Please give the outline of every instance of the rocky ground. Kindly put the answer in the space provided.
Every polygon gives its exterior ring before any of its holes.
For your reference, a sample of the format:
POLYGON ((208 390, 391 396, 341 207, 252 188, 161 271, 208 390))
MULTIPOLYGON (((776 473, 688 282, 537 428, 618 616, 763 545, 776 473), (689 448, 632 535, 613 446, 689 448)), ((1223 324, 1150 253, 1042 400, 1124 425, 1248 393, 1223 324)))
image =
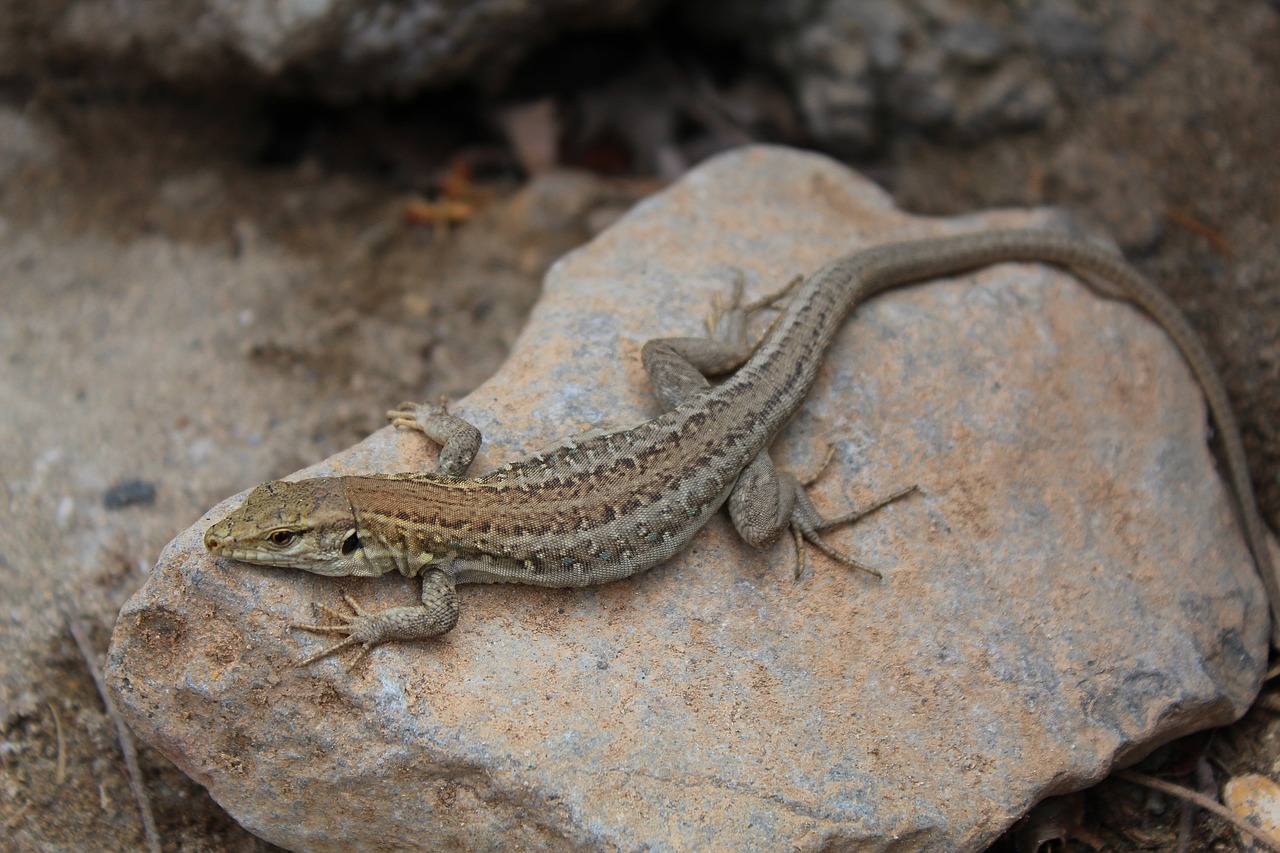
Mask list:
MULTIPOLYGON (((496 368, 538 294, 540 276, 557 256, 588 239, 647 191, 672 158, 645 151, 588 141, 563 155, 594 172, 523 179, 506 151, 522 137, 496 134, 459 95, 391 107, 332 107, 189 89, 102 90, 75 76, 5 86, 0 121, 0 457, 0 569, 9 610, 0 632, 0 824, 11 848, 139 848, 144 842, 113 732, 63 614, 78 612, 98 653, 104 650, 114 616, 170 537, 228 494, 327 456, 378 427, 383 409, 401 399, 464 394, 496 368)), ((1280 15, 1271 2, 1189 2, 1131 5, 1140 61, 1131 75, 1062 54, 1039 71, 1056 93, 1038 126, 973 135, 902 120, 856 153, 837 138, 825 142, 889 188, 907 209, 943 215, 997 205, 1061 205, 1118 240, 1134 260, 1173 295, 1209 342, 1238 407, 1265 518, 1280 521, 1280 394, 1279 139, 1280 15)), ((1179 832, 1189 832, 1191 849, 1234 849, 1234 835, 1214 818, 1186 821, 1177 802, 1113 780, 1064 808, 1056 825, 1081 848, 1178 850, 1179 832)), ((1225 776, 1280 769, 1273 700, 1266 692, 1253 711, 1236 725, 1185 739, 1157 752, 1146 769, 1213 791, 1225 776)), ((166 849, 254 849, 263 847, 158 753, 143 747, 140 762, 166 849)), ((803 142, 804 130, 772 135, 803 142)), ((590 98, 572 101, 589 116, 590 98)))

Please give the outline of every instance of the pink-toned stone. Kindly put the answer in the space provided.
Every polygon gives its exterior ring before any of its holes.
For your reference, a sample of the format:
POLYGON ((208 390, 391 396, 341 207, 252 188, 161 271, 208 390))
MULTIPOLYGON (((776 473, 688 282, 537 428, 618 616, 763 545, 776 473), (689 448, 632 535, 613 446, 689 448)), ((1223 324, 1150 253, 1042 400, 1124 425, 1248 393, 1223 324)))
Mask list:
MULTIPOLYGON (((981 848, 1039 799, 1082 787, 1176 736, 1237 718, 1255 695, 1266 658, 1266 603, 1207 446, 1203 399, 1176 351, 1145 317, 1045 266, 1006 265, 877 298, 847 323, 807 404, 773 448, 776 461, 812 471, 833 442, 837 456, 813 496, 831 514, 914 483, 924 491, 831 538, 885 573, 879 582, 815 556, 813 575, 796 583, 788 544, 755 553, 718 518, 676 560, 633 579, 585 590, 463 586, 459 628, 438 642, 380 647, 350 674, 335 660, 296 665, 326 640, 286 629, 315 600, 335 605, 344 590, 373 608, 411 601, 417 590, 401 579, 341 580, 215 561, 199 545, 203 529, 240 499, 229 499, 172 542, 145 587, 121 613, 109 658, 109 681, 133 727, 205 786, 245 826, 275 843, 299 850, 394 849, 921 850, 981 848)), ((754 297, 842 252, 892 239, 1046 222, 1046 213, 1008 212, 937 221, 902 214, 877 187, 826 158, 779 149, 752 147, 711 160, 552 269, 543 298, 501 372, 453 409, 485 431, 481 469, 598 422, 633 422, 656 414, 637 355, 649 337, 699 334, 708 307, 741 270, 754 297)), ((306 474, 419 469, 433 454, 417 436, 384 430, 306 474)))
MULTIPOLYGON (((1280 837, 1280 786, 1269 778, 1259 774, 1243 774, 1227 780, 1222 789, 1222 801, 1236 816, 1273 837, 1280 837)), ((1240 848, 1245 853, 1260 853, 1268 849, 1255 838, 1237 829, 1240 848)))

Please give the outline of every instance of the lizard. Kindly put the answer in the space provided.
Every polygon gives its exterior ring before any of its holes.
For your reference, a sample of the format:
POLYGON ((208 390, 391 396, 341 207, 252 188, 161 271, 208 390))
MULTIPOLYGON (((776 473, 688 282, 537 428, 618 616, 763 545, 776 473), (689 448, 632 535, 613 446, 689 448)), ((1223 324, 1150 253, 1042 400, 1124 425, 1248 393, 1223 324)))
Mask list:
POLYGON ((342 637, 304 660, 302 666, 357 645, 353 666, 379 643, 433 638, 454 628, 460 615, 456 584, 510 582, 552 587, 588 586, 625 578, 669 560, 725 503, 739 536, 756 548, 768 547, 789 529, 795 542, 797 577, 804 571, 806 545, 878 577, 879 573, 827 543, 822 532, 856 520, 904 493, 835 518, 822 518, 804 491, 810 481, 776 469, 768 456, 771 441, 802 404, 836 331, 857 305, 886 290, 1008 261, 1040 262, 1068 268, 1105 297, 1130 302, 1151 317, 1175 343, 1202 388, 1216 431, 1241 527, 1270 599, 1274 630, 1280 596, 1236 421, 1224 385, 1202 341, 1173 302, 1116 252, 1063 232, 1009 229, 872 246, 836 259, 776 294, 743 306, 740 277, 728 305, 713 313, 710 336, 649 340, 640 355, 663 413, 637 425, 585 431, 475 477, 466 474, 481 444, 480 430, 438 404, 405 404, 387 413, 392 425, 418 430, 441 446, 434 471, 271 481, 254 488, 240 507, 207 529, 203 545, 216 556, 258 565, 300 569, 324 576, 374 577, 393 571, 421 579, 420 604, 367 612, 348 594, 349 615, 317 603, 331 623, 293 623, 292 628, 342 637), (771 325, 753 346, 746 341, 746 317, 785 299, 771 325))

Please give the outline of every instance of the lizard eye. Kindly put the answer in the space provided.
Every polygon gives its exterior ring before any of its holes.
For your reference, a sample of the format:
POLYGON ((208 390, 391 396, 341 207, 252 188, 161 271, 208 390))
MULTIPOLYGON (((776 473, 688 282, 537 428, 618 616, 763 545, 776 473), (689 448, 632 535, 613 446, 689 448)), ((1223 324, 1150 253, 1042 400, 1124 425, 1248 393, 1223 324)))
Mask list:
POLYGON ((271 534, 269 538, 273 545, 280 547, 285 547, 292 543, 297 537, 297 532, 286 530, 280 530, 271 534))

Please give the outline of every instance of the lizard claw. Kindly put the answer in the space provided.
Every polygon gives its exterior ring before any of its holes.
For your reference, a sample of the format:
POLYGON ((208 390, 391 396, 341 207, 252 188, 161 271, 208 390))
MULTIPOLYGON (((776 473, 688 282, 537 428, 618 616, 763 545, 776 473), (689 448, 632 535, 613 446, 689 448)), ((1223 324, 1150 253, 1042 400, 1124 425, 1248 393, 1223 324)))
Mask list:
POLYGON ((706 322, 706 326, 708 337, 718 340, 722 336, 724 323, 734 321, 730 319, 732 315, 741 313, 740 308, 743 296, 745 277, 741 270, 736 270, 731 291, 727 298, 719 293, 713 294, 711 309, 706 322))
MULTIPOLYGON (((835 548, 823 539, 821 532, 837 526, 853 523, 896 501, 921 491, 917 485, 912 485, 877 501, 869 506, 832 518, 823 518, 816 510, 803 489, 797 489, 795 506, 790 525, 796 548, 797 558, 795 578, 799 580, 807 573, 807 546, 811 545, 842 564, 866 573, 878 579, 883 577, 878 570, 835 548)), ((806 485, 817 479, 830 462, 834 451, 832 447, 820 469, 806 481, 799 481, 806 485)))
POLYGON ((318 633, 345 634, 345 638, 304 659, 300 665, 306 666, 355 644, 363 645, 346 669, 350 672, 370 649, 382 641, 381 633, 376 626, 376 614, 367 613, 349 594, 344 593, 343 598, 355 615, 348 616, 317 602, 312 605, 329 618, 336 620, 339 624, 291 623, 290 628, 318 633))
POLYGON ((318 633, 343 635, 343 639, 309 657, 301 663, 305 666, 355 645, 360 646, 347 669, 352 670, 371 649, 385 642, 403 640, 421 640, 440 635, 452 629, 458 619, 458 604, 453 579, 436 569, 424 579, 422 604, 410 607, 397 607, 367 612, 350 595, 344 594, 343 599, 354 613, 346 615, 320 604, 315 605, 316 609, 330 618, 335 623, 292 623, 291 628, 318 633))
MULTIPOLYGON (((307 666, 347 647, 354 644, 359 641, 353 636, 348 636, 340 642, 333 644, 301 661, 300 666, 307 666)), ((367 647, 361 649, 347 670, 350 671, 367 650, 367 647)), ((304 628, 308 626, 297 625, 293 627, 304 628)))
POLYGON ((876 569, 861 562, 851 555, 842 552, 827 543, 815 528, 802 521, 793 521, 790 527, 795 542, 796 558, 795 580, 800 580, 807 574, 808 566, 807 547, 811 545, 838 562, 849 567, 866 573, 878 579, 882 579, 882 573, 876 569))
POLYGON ((425 423, 432 418, 447 414, 447 399, 442 397, 439 403, 421 403, 413 401, 406 401, 401 403, 395 408, 387 411, 386 416, 389 423, 394 427, 423 430, 421 424, 425 423))

